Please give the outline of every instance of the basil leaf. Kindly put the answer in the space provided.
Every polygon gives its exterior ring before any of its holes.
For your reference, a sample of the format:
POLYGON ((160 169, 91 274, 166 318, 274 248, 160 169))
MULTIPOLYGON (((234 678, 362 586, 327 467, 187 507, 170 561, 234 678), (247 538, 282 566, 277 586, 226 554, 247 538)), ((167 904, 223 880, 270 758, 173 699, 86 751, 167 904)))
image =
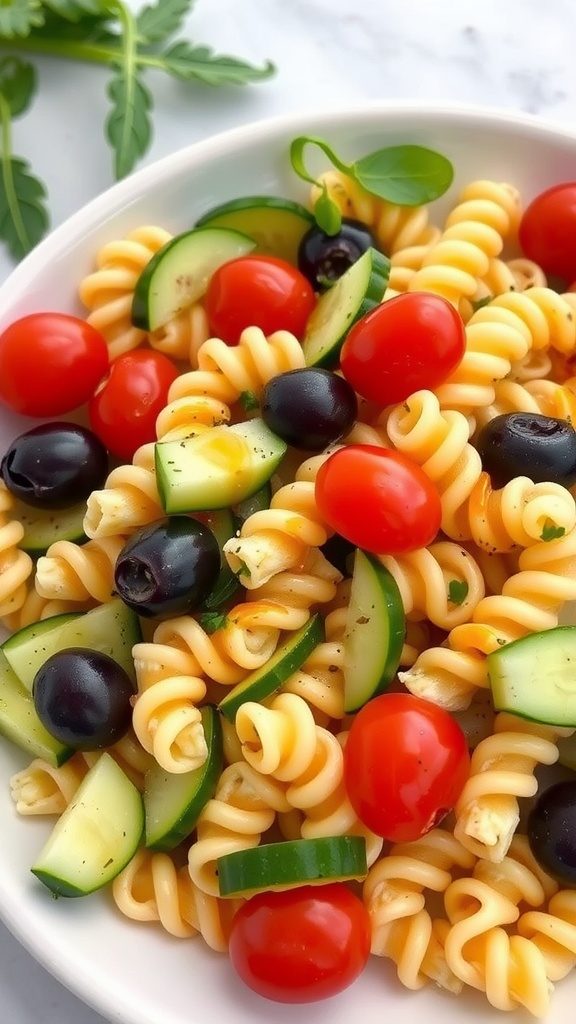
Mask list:
POLYGON ((0 62, 0 93, 8 106, 10 118, 13 118, 23 113, 28 107, 36 90, 36 73, 34 65, 15 56, 3 58, 0 62))
POLYGON ((372 153, 355 162, 350 169, 351 176, 369 192, 389 202, 404 206, 414 206, 428 203, 444 194, 453 182, 453 166, 445 156, 432 150, 416 145, 402 145, 379 150, 372 153))

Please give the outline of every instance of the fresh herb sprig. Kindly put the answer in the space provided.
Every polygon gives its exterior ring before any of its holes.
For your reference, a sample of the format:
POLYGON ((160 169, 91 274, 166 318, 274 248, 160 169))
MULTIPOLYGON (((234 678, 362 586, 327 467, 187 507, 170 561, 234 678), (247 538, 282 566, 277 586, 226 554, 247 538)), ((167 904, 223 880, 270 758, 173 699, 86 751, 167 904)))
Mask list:
POLYGON ((314 213, 317 224, 327 235, 334 235, 340 230, 342 217, 339 206, 330 196, 326 184, 310 174, 304 162, 304 151, 309 146, 318 146, 333 166, 363 187, 366 191, 380 198, 401 206, 415 206, 431 202, 445 193, 452 183, 454 174, 453 165, 445 156, 433 150, 417 145, 398 145, 377 150, 349 164, 341 160, 324 139, 300 135, 292 141, 290 148, 290 158, 293 169, 301 179, 320 186, 320 193, 314 207, 314 213))
POLYGON ((22 159, 12 154, 11 121, 30 107, 37 88, 36 68, 17 54, 32 53, 102 64, 112 71, 107 88, 110 110, 105 126, 105 134, 113 153, 115 178, 121 178, 130 173, 149 148, 152 137, 153 96, 145 81, 146 70, 160 70, 181 81, 197 81, 209 86, 242 85, 267 80, 276 70, 270 61, 259 67, 232 56, 217 54, 207 46, 195 45, 186 39, 174 38, 196 0, 155 0, 134 14, 125 0, 4 0, 0 5, 0 47, 15 54, 0 59, 0 124, 2 135, 2 158, 0 188, 0 236, 15 259, 19 259, 39 241, 48 227, 45 188, 22 159))

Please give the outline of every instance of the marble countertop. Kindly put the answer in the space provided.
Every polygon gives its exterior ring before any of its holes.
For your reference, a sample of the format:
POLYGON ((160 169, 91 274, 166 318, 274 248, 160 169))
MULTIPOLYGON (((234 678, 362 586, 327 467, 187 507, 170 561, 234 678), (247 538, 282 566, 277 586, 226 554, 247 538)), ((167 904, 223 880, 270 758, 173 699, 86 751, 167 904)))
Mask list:
MULTIPOLYGON (((371 100, 409 99, 480 104, 532 113, 567 126, 576 127, 576 64, 572 47, 576 32, 575 0, 456 0, 405 0, 401 3, 382 0, 242 0, 198 0, 185 28, 188 37, 259 64, 269 58, 279 67, 275 79, 246 89, 187 87, 157 74, 151 82, 155 98, 154 139, 145 164, 220 130, 279 114, 371 100)), ((101 129, 108 110, 102 70, 38 58, 41 89, 31 112, 15 123, 14 150, 28 159, 48 186, 54 227, 112 183, 111 159, 101 129)), ((0 1020, 15 1024, 103 1024, 102 1018, 53 980, 0 924, 0 1020)), ((14 264, 0 249, 0 281, 6 277, 14 264)))

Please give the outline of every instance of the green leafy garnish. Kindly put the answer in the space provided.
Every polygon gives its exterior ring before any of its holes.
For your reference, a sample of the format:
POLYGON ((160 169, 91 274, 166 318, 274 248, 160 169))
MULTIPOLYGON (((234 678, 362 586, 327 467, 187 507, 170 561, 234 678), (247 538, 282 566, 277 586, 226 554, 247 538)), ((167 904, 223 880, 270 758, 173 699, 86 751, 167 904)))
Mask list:
POLYGON ((0 218, 0 236, 5 242, 12 257, 17 260, 23 257, 41 238, 47 229, 49 220, 45 203, 46 193, 43 185, 32 173, 27 162, 12 153, 12 119, 25 112, 28 108, 36 91, 36 74, 32 65, 16 57, 0 59, 0 129, 1 133, 0 218))
POLYGON ((258 397, 252 390, 247 390, 240 393, 239 400, 244 412, 248 413, 259 409, 259 405, 260 405, 258 397))
MULTIPOLYGON (((105 125, 105 134, 112 150, 115 177, 120 178, 130 173, 149 148, 152 137, 153 95, 143 77, 147 71, 161 71, 184 82, 195 81, 211 86, 242 85, 267 79, 276 71, 271 61, 259 68, 232 56, 216 54, 208 47, 173 37, 194 5, 195 0, 156 0, 133 14, 127 0, 0 0, 0 38, 5 49, 98 63, 110 69, 111 74, 107 87, 110 109, 105 125)), ((17 260, 38 242, 47 228, 47 216, 42 206, 45 195, 44 186, 34 176, 24 161, 11 157, 10 119, 27 109, 35 87, 35 68, 19 59, 10 58, 12 70, 18 65, 17 78, 23 82, 26 75, 34 83, 27 100, 17 109, 14 89, 21 98, 25 92, 24 86, 12 83, 3 60, 0 76, 0 114, 2 130, 2 194, 0 198, 0 239, 6 242, 12 255, 17 260)))
POLYGON ((198 620, 202 629, 209 635, 226 626, 227 622, 227 617, 224 613, 216 611, 209 611, 200 615, 198 620))
POLYGON ((455 605, 461 605, 467 597, 469 589, 468 583, 465 581, 461 581, 454 579, 449 582, 448 593, 448 598, 449 602, 455 605))
POLYGON ((565 535, 565 527, 555 527, 552 525, 545 525, 543 528, 540 539, 544 542, 548 542, 561 537, 565 535))
MULTIPOLYGON (((384 148, 373 152, 349 164, 343 162, 325 140, 316 137, 300 136, 291 141, 290 158, 293 169, 300 178, 315 185, 318 179, 308 172, 304 160, 304 149, 311 145, 318 147, 335 167, 360 185, 368 192, 391 203, 403 206, 415 206, 428 203, 442 196, 452 184, 454 172, 452 163, 442 154, 422 146, 409 144, 384 148)), ((318 225, 328 234, 335 234, 340 230, 341 214, 338 206, 328 195, 325 186, 314 210, 318 225)))
POLYGON ((494 296, 490 294, 475 300, 471 300, 473 312, 475 312, 481 309, 490 304, 494 298, 494 296))

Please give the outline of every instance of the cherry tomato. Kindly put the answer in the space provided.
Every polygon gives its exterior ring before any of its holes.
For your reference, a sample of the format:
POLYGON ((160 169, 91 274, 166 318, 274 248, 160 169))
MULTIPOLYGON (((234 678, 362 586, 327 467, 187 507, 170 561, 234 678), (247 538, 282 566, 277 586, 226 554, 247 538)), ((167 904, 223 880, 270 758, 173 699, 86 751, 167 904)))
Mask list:
POLYGON ((266 335, 282 329, 289 331, 297 337, 301 337, 316 300, 311 284, 295 267, 283 260, 275 257, 262 255, 250 255, 236 258, 224 264, 215 272, 210 280, 205 300, 205 306, 211 332, 230 345, 236 345, 243 330, 251 325, 259 326, 266 335))
POLYGON ((457 722, 443 708, 408 693, 387 693, 371 699, 358 713, 352 722, 344 752, 344 779, 350 801, 360 820, 374 832, 392 842, 410 842, 422 836, 439 823, 456 802, 470 773, 470 759, 465 736, 457 722))
POLYGON ((397 296, 379 305, 364 316, 352 327, 345 340, 340 354, 340 366, 343 374, 358 394, 382 406, 404 401, 410 394, 421 389, 433 390, 450 376, 460 363, 464 354, 466 342, 464 323, 457 310, 442 296, 424 292, 409 292, 397 296))
POLYGON ((519 228, 519 241, 525 256, 539 264, 545 273, 570 281, 576 277, 576 182, 567 182, 553 187, 536 196, 527 207, 522 217, 519 228))
POLYGON ((94 432, 113 454, 124 461, 130 461, 138 447, 156 439, 155 423, 158 415, 167 403, 168 389, 179 373, 173 362, 160 352, 147 349, 136 349, 119 357, 112 363, 108 374, 101 383, 89 405, 90 424, 94 432))
POLYGON ((419 466, 400 452, 369 445, 351 445, 335 451, 321 466, 316 477, 315 496, 317 506, 324 519, 335 531, 356 546, 377 554, 394 554, 408 552, 429 545, 440 529, 442 509, 438 491, 419 466))
POLYGON ((15 321, 0 334, 0 400, 12 410, 30 417, 54 417, 73 411, 88 401, 108 367, 109 359, 107 346, 103 336, 88 323, 72 315, 55 312, 29 314, 15 321))
POLYGON ((369 955, 371 930, 368 913, 362 901, 341 882, 315 886, 310 885, 279 892, 263 892, 252 897, 241 906, 233 919, 229 948, 232 965, 243 982, 259 995, 278 1002, 299 1003, 316 1001, 340 993, 361 974, 369 955))

